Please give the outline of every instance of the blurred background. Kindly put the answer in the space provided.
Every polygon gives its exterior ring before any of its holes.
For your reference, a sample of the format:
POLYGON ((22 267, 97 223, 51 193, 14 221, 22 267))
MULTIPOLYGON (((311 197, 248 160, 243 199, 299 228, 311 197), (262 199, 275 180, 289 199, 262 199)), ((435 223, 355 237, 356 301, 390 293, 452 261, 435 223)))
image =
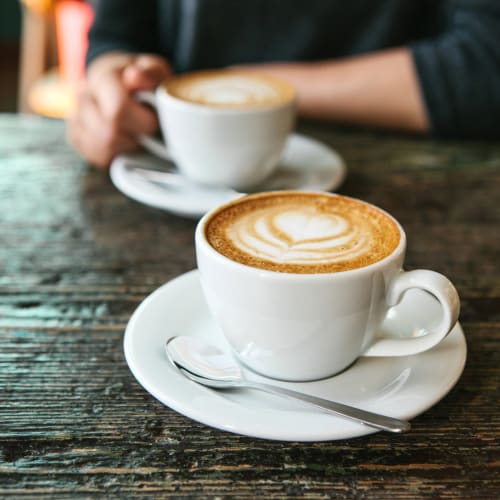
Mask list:
POLYGON ((32 113, 59 118, 63 118, 71 112, 74 94, 84 74, 84 60, 87 47, 87 33, 93 18, 93 2, 88 0, 0 0, 0 112, 13 112, 32 113))
POLYGON ((13 112, 17 110, 17 93, 21 26, 21 7, 18 0, 2 0, 0 3, 0 112, 13 112))

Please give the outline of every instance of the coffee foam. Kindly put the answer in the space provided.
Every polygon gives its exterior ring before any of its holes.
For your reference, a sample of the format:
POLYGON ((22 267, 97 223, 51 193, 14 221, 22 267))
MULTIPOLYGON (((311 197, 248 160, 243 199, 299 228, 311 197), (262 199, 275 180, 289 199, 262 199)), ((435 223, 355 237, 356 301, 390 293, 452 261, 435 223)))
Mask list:
POLYGON ((292 100, 294 96, 294 90, 286 83, 274 78, 253 73, 227 70, 207 71, 187 74, 176 78, 166 84, 167 91, 170 95, 189 102, 219 107, 256 107, 283 104, 292 100))
POLYGON ((398 245, 401 237, 398 225, 391 217, 371 205, 339 195, 297 192, 280 192, 254 195, 242 198, 217 212, 207 222, 205 233, 210 244, 220 253, 237 262, 266 270, 289 273, 323 273, 344 271, 364 267, 380 260, 391 254, 398 245))

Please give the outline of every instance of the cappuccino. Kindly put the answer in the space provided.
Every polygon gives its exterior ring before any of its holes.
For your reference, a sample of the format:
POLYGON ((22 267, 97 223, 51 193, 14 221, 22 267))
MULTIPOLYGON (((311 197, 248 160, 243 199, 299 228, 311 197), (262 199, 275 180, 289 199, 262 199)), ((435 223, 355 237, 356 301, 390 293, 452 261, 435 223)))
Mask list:
POLYGON ((211 246, 219 253, 232 260, 248 266, 276 272, 310 274, 340 272, 364 267, 379 261, 392 254, 401 241, 401 232, 399 226, 391 216, 370 204, 344 196, 325 193, 289 192, 284 191, 255 194, 243 197, 223 206, 208 219, 205 228, 205 236, 211 246))
POLYGON ((168 81, 165 85, 166 91, 172 96, 179 99, 197 104, 215 107, 240 108, 270 107, 286 104, 294 99, 294 89, 287 83, 273 77, 249 72, 233 70, 221 70, 219 71, 203 71, 185 74, 168 81))

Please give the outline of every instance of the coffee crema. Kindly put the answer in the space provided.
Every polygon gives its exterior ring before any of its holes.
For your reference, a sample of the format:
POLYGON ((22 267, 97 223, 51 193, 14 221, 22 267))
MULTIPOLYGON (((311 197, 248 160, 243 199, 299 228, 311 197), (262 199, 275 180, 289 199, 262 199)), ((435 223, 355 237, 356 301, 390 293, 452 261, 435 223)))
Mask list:
POLYGON ((293 87, 287 83, 274 77, 245 71, 225 70, 218 71, 203 71, 181 75, 166 83, 165 88, 170 95, 182 100, 198 104, 217 107, 238 108, 247 108, 276 106, 287 103, 294 99, 295 93, 293 87))
POLYGON ((392 254, 399 244, 401 237, 399 226, 389 215, 369 204, 344 196, 325 193, 289 192, 282 191, 256 194, 240 198, 221 208, 208 219, 205 226, 205 235, 210 245, 219 253, 236 262, 257 268, 276 272, 310 274, 340 272, 364 267, 379 261, 392 254))

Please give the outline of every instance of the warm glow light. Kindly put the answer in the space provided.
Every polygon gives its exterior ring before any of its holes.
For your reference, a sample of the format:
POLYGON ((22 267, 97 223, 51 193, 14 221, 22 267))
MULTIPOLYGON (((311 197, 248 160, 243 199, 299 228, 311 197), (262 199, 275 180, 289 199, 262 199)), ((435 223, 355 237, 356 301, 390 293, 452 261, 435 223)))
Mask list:
POLYGON ((87 37, 94 15, 92 7, 85 2, 73 0, 63 0, 56 3, 55 8, 55 12, 59 66, 63 80, 65 80, 74 88, 83 77, 85 69, 85 58, 88 44, 87 37))
POLYGON ((37 113, 46 116, 54 118, 65 118, 72 112, 74 105, 74 93, 71 87, 65 81, 61 79, 57 68, 55 68, 37 81, 31 89, 28 98, 28 102, 31 109, 37 113))
POLYGON ((50 10, 52 4, 52 0, 21 0, 23 5, 29 9, 33 11, 37 12, 41 14, 46 13, 50 10))
POLYGON ((88 32, 94 16, 92 6, 84 1, 70 0, 61 0, 54 2, 47 0, 22 0, 26 7, 38 9, 53 6, 55 17, 59 68, 54 68, 39 78, 30 89, 27 100, 30 107, 35 113, 57 118, 65 118, 73 111, 75 94, 84 77, 88 32))

